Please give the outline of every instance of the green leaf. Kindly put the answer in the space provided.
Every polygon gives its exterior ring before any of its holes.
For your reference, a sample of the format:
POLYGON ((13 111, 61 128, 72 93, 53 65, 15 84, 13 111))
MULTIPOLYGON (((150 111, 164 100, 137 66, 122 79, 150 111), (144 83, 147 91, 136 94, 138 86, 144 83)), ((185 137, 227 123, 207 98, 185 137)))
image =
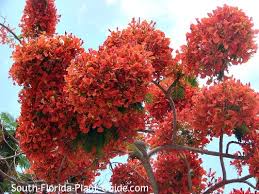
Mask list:
POLYGON ((30 168, 30 164, 28 160, 25 156, 26 155, 20 155, 17 160, 19 166, 24 169, 29 169, 30 168))
POLYGON ((102 154, 103 147, 108 144, 111 140, 115 140, 116 141, 119 137, 119 135, 116 128, 114 127, 113 127, 110 129, 104 128, 104 131, 100 133, 100 132, 97 131, 97 129, 92 128, 88 133, 84 134, 85 133, 80 133, 72 143, 73 147, 76 147, 80 145, 84 148, 84 150, 88 152, 92 151, 93 148, 95 148, 97 152, 97 154, 102 154))
POLYGON ((183 87, 179 85, 180 86, 178 86, 173 90, 172 94, 172 98, 175 100, 181 99, 185 97, 184 96, 185 92, 184 87, 183 87))
POLYGON ((145 97, 145 102, 149 104, 153 102, 153 95, 151 93, 147 93, 145 97))
POLYGON ((194 87, 198 87, 198 82, 196 77, 191 76, 187 76, 186 78, 185 76, 185 79, 190 85, 194 87))
POLYGON ((6 129, 11 131, 14 132, 17 126, 17 124, 14 118, 8 113, 3 112, 1 113, 0 114, 0 119, 2 124, 6 129))
POLYGON ((242 140, 242 139, 249 131, 248 127, 243 123, 240 127, 235 128, 234 131, 235 136, 238 140, 240 143, 242 140))

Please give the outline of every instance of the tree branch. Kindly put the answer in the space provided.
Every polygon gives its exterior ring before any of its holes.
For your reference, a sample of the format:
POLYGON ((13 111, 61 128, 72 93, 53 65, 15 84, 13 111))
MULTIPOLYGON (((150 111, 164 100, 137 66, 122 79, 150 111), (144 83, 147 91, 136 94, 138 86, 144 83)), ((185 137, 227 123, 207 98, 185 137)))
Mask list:
POLYGON ((227 143, 226 149, 226 153, 229 153, 229 148, 231 144, 237 144, 241 146, 243 145, 243 143, 235 141, 231 141, 227 143))
POLYGON ((223 135, 224 134, 220 135, 219 144, 219 154, 221 155, 219 155, 221 167, 222 171, 223 181, 226 180, 226 171, 224 161, 223 154, 222 156, 223 152, 223 135))
POLYGON ((23 153, 20 152, 16 154, 11 156, 6 157, 2 157, 0 154, 0 162, 2 160, 6 160, 18 157, 19 156, 23 153))
POLYGON ((187 175, 188 185, 188 189, 190 193, 195 194, 192 190, 192 185, 191 170, 190 163, 188 161, 185 156, 180 157, 182 158, 187 168, 187 175))
POLYGON ((202 194, 207 194, 214 193, 212 192, 228 184, 235 183, 243 183, 247 184, 247 181, 246 180, 251 178, 253 177, 252 175, 249 175, 239 178, 227 180, 224 180, 218 183, 211 187, 202 194))
MULTIPOLYGON (((173 143, 175 139, 177 134, 177 115, 175 105, 171 95, 171 91, 170 93, 168 92, 169 90, 166 91, 160 84, 155 81, 152 81, 152 83, 156 85, 164 94, 168 100, 169 102, 170 107, 172 111, 173 115, 172 127, 173 133, 172 137, 173 143)), ((171 88, 170 90, 172 90, 171 88)))
POLYGON ((136 147, 136 148, 130 155, 139 159, 141 162, 145 170, 150 181, 150 183, 152 187, 154 194, 158 194, 158 187, 154 174, 152 167, 150 163, 148 155, 146 150, 146 146, 144 142, 137 140, 139 141, 135 141, 134 144, 136 147))
MULTIPOLYGON (((167 144, 169 145, 165 145, 159 146, 151 150, 148 154, 149 158, 150 157, 160 151, 167 150, 186 150, 191 151, 197 153, 209 155, 214 156, 220 156, 220 153, 218 152, 206 150, 201 149, 187 146, 180 145, 174 144, 167 144)), ((247 159, 247 156, 240 156, 234 155, 223 153, 222 152, 222 156, 225 158, 236 159, 244 160, 247 159)))

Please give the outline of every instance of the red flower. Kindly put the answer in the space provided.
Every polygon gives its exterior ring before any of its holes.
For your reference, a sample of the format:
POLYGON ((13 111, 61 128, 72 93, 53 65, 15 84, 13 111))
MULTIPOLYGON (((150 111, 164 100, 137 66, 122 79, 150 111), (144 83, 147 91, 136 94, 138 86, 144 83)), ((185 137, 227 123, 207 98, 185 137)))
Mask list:
POLYGON ((20 26, 22 29, 22 33, 24 37, 30 37, 32 38, 40 35, 41 34, 52 35, 55 33, 56 25, 59 20, 59 16, 57 15, 57 11, 54 4, 54 0, 26 0, 26 3, 21 21, 20 26))
POLYGON ((235 189, 229 193, 232 194, 257 194, 255 193, 250 191, 250 189, 249 189, 245 191, 241 188, 240 190, 235 189))

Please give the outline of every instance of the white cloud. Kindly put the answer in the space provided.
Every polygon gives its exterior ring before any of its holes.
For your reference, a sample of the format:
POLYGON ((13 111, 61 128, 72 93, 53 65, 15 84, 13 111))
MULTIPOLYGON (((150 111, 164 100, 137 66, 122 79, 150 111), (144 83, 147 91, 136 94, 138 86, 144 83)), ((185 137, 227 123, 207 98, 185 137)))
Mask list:
POLYGON ((108 5, 112 5, 118 2, 116 1, 118 0, 106 0, 106 4, 108 5))

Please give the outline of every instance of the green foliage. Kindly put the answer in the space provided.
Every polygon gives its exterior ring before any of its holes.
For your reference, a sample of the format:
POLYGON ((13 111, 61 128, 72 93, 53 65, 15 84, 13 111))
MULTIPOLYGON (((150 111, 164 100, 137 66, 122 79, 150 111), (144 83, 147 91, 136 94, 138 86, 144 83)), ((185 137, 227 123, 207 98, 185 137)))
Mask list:
POLYGON ((14 133, 15 130, 17 126, 17 124, 14 118, 8 113, 3 112, 1 113, 0 114, 0 119, 3 126, 8 130, 10 130, 10 133, 14 133))
POLYGON ((172 98, 175 100, 184 98, 185 92, 184 87, 180 85, 179 85, 177 86, 176 86, 172 93, 172 98))
POLYGON ((20 155, 19 157, 18 155, 17 162, 19 166, 20 167, 24 169, 29 169, 30 168, 30 164, 28 160, 25 156, 26 155, 20 155))
POLYGON ((249 130, 245 124, 244 123, 239 127, 235 128, 234 131, 235 136, 239 142, 241 142, 243 137, 249 132, 249 130))
POLYGON ((104 146, 108 144, 112 139, 116 141, 119 137, 119 135, 117 130, 114 126, 110 129, 104 128, 104 131, 102 132, 98 132, 97 129, 93 129, 93 128, 87 133, 86 134, 82 133, 79 134, 76 138, 73 143, 73 146, 77 147, 75 146, 81 145, 84 149, 85 151, 90 152, 94 149, 92 148, 96 148, 97 155, 102 155, 102 151, 104 146))
MULTIPOLYGON (((144 109, 143 103, 141 102, 137 103, 131 104, 129 108, 133 108, 135 110, 139 111, 143 111, 144 109)), ((127 111, 127 107, 121 106, 122 107, 118 107, 118 111, 120 111, 122 113, 126 113, 127 111)))
POLYGON ((147 93, 145 97, 145 102, 148 103, 152 103, 153 101, 153 95, 149 93, 147 93))
POLYGON ((198 87, 198 82, 196 78, 196 77, 187 76, 186 78, 185 76, 185 79, 190 85, 194 87, 198 87))

